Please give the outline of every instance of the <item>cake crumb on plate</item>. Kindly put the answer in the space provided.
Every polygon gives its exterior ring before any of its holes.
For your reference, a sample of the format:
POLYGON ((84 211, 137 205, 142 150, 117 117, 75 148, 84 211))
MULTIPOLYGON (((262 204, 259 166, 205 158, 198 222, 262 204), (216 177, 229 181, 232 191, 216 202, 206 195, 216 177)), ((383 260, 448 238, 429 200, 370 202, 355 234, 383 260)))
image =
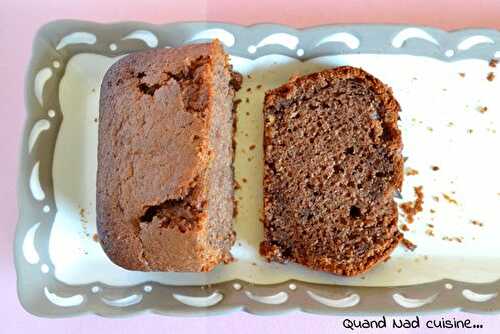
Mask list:
POLYGON ((480 106, 479 108, 478 106, 478 110, 480 113, 484 113, 488 111, 488 107, 486 106, 480 106))
POLYGON ((419 174, 418 170, 417 170, 409 167, 405 169, 405 175, 408 176, 412 176, 417 175, 419 174))
POLYGON ((417 246, 413 243, 407 239, 405 237, 402 241, 403 246, 407 248, 408 250, 413 251, 415 250, 417 246))
POLYGON ((423 187, 421 186, 417 186, 419 187, 414 187, 414 191, 416 196, 416 198, 414 202, 407 202, 400 204, 400 207, 403 211, 406 217, 407 222, 411 225, 414 221, 414 218, 416 214, 417 214, 423 210, 423 205, 424 201, 423 200, 424 196, 423 191, 423 187))
POLYGON ((451 204, 458 205, 458 204, 457 200, 453 198, 449 195, 445 193, 442 194, 442 195, 445 200, 451 204))
POLYGON ((442 240, 451 242, 455 242, 462 243, 463 241, 463 237, 457 237, 453 236, 455 237, 444 236, 443 238, 442 236, 442 240))
POLYGON ((476 220, 472 220, 471 223, 474 225, 482 227, 483 225, 484 224, 476 220))

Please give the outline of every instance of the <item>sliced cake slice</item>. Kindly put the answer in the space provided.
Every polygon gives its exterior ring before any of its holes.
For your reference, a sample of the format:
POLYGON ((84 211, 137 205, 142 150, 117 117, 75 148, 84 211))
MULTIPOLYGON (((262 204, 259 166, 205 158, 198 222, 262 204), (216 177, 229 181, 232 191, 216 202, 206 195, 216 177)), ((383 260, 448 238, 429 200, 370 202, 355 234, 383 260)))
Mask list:
POLYGON ((97 227, 103 249, 113 262, 127 269, 145 271, 205 272, 213 269, 218 263, 231 261, 230 249, 236 237, 232 228, 233 216, 233 179, 232 158, 233 116, 232 112, 234 91, 232 84, 234 78, 228 59, 219 41, 210 43, 184 46, 179 48, 159 49, 131 54, 116 62, 106 74, 101 87, 98 148, 97 192, 97 227))
POLYGON ((394 192, 401 188, 403 177, 402 139, 397 124, 400 107, 389 88, 376 78, 361 69, 350 67, 339 67, 293 79, 280 87, 266 93, 264 109, 265 128, 264 133, 264 221, 265 237, 260 250, 261 254, 271 261, 284 262, 292 261, 314 269, 347 276, 363 273, 379 262, 387 258, 403 237, 397 228, 398 216, 397 206, 393 198, 394 192))

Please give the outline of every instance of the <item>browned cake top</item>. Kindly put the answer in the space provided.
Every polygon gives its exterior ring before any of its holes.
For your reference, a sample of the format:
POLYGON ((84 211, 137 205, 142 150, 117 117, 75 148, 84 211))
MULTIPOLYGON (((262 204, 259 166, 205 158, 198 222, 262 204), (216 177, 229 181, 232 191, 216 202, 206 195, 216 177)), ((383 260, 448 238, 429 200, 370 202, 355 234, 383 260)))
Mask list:
POLYGON ((264 139, 265 161, 264 200, 266 240, 261 247, 261 253, 273 261, 295 261, 317 269, 344 275, 353 275, 364 271, 387 256, 402 237, 397 230, 397 208, 392 198, 393 192, 401 187, 403 176, 402 142, 397 123, 400 107, 389 89, 378 80, 360 69, 348 67, 339 67, 296 79, 266 94, 265 105, 265 135, 264 139))
MULTIPOLYGON (((203 228, 197 223, 206 218, 203 210, 207 205, 204 177, 211 155, 208 145, 209 137, 211 105, 216 93, 213 86, 213 65, 219 59, 226 57, 219 42, 191 45, 172 49, 154 50, 130 55, 115 63, 106 74, 101 87, 99 134, 97 198, 97 217, 102 244, 110 257, 119 258, 122 266, 138 269, 148 269, 140 237, 140 223, 149 223, 156 219, 154 226, 167 224, 181 232, 203 228)), ((175 242, 192 242, 196 247, 196 236, 186 236, 181 240, 172 240, 173 244, 169 245, 175 252, 175 242)), ((153 252, 161 252, 162 245, 150 245, 153 252)))

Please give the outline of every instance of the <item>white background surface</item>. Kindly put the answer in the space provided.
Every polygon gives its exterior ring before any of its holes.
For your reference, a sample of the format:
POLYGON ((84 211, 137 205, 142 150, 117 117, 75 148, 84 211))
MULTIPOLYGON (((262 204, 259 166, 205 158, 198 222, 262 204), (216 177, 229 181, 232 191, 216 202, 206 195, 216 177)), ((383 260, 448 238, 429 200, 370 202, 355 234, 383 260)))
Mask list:
POLYGON ((323 57, 303 63, 284 56, 265 56, 254 61, 232 57, 235 69, 243 74, 251 74, 252 79, 246 79, 237 97, 243 100, 238 110, 236 177, 242 187, 237 193, 239 212, 235 226, 239 237, 232 251, 237 261, 207 274, 163 273, 145 273, 125 271, 110 262, 92 236, 95 232, 95 183, 97 136, 98 99, 100 83, 107 68, 113 63, 112 59, 97 55, 83 54, 74 57, 68 64, 60 88, 61 106, 64 117, 56 147, 53 171, 56 202, 58 210, 50 241, 50 253, 58 279, 71 284, 81 284, 97 281, 112 285, 128 285, 150 280, 170 284, 209 284, 237 278, 256 283, 274 283, 293 278, 314 282, 377 286, 416 284, 446 278, 470 282, 488 282, 500 278, 500 245, 497 241, 500 229, 495 213, 500 204, 500 180, 497 176, 500 160, 495 152, 500 145, 500 135, 493 132, 500 122, 499 79, 492 82, 486 80, 487 73, 492 70, 485 61, 474 60, 446 63, 424 57, 359 55, 323 57), (400 127, 403 133, 404 155, 408 157, 406 165, 419 171, 418 176, 406 176, 403 191, 404 201, 414 201, 413 186, 423 185, 424 195, 424 212, 418 215, 405 236, 419 246, 413 253, 399 247, 389 261, 378 266, 366 275, 356 278, 343 278, 311 271, 296 265, 266 264, 258 255, 258 245, 263 237, 259 217, 261 208, 262 152, 261 148, 262 126, 262 101, 265 90, 283 84, 293 74, 309 73, 319 69, 344 64, 361 66, 391 86, 402 107, 400 127), (458 205, 451 204, 442 198, 444 192, 458 201, 458 205), (427 224, 434 224, 434 238, 426 234, 427 224), (441 240, 444 237, 463 237, 463 242, 441 240), (472 224, 470 220, 477 220, 484 224, 481 228, 472 224), (488 111, 483 114, 477 109, 487 105, 488 111), (439 166, 439 171, 431 171, 431 165, 439 166), (257 146, 253 151, 248 148, 252 144, 257 146), (432 200, 437 195, 441 201, 432 200), (251 103, 244 102, 247 96, 251 103))

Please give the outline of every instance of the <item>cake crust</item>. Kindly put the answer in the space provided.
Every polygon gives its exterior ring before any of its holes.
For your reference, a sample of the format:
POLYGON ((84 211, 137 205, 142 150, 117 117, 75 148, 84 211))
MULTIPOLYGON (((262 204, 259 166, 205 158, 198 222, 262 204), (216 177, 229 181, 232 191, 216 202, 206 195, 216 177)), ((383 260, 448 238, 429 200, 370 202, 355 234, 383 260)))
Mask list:
POLYGON ((292 79, 282 86, 267 92, 264 105, 264 224, 265 236, 260 248, 260 253, 270 261, 299 263, 317 270, 348 276, 361 274, 387 258, 403 237, 397 227, 398 213, 393 194, 402 187, 403 175, 402 140, 397 124, 400 107, 390 88, 374 77, 361 69, 343 66, 292 79))
POLYGON ((109 69, 102 82, 100 101, 97 185, 97 228, 103 249, 113 262, 126 269, 146 271, 175 271, 198 272, 209 271, 219 263, 231 261, 230 249, 236 237, 232 227, 233 199, 232 143, 232 101, 234 90, 230 83, 232 79, 231 67, 220 43, 215 42, 135 53, 122 58, 109 69))

